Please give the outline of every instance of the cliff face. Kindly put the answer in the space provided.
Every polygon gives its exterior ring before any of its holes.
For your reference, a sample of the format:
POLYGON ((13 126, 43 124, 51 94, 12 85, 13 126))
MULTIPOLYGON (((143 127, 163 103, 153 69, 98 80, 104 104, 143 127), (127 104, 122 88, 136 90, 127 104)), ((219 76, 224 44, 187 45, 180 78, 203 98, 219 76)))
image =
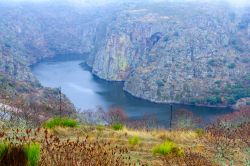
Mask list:
POLYGON ((126 79, 131 71, 131 70, 135 69, 142 59, 146 50, 146 42, 147 38, 152 34, 150 26, 151 25, 138 22, 134 19, 141 19, 139 18, 131 18, 124 13, 122 13, 113 20, 108 26, 104 45, 99 48, 97 54, 95 55, 95 59, 93 65, 93 72, 102 78, 110 80, 116 80, 120 81, 126 79))
MULTIPOLYGON (((62 54, 79 54, 83 56, 87 53, 91 51, 93 44, 88 44, 94 41, 96 25, 92 24, 97 24, 96 20, 90 21, 85 21, 90 18, 84 17, 86 11, 82 12, 66 6, 57 7, 44 5, 20 4, 2 4, 0 1, 0 101, 6 98, 12 102, 23 99, 32 104, 36 104, 49 109, 54 112, 57 110, 53 107, 58 105, 58 90, 41 87, 39 83, 33 75, 29 66, 44 58, 51 57, 62 54), (83 31, 82 27, 86 27, 83 31)), ((66 97, 64 97, 65 109, 69 112, 74 109, 66 97)), ((88 12, 89 17, 94 13, 88 12)))
MULTIPOLYGON (((1 14, 0 23, 0 54, 1 58, 0 71, 8 74, 20 80, 28 80, 32 77, 27 66, 32 64, 44 58, 62 54, 83 54, 91 52, 95 35, 96 25, 95 19, 91 20, 85 17, 85 11, 81 12, 72 8, 64 6, 58 7, 44 5, 32 6, 31 4, 17 5, 12 5, 0 4, 0 16, 1 14)), ((89 12, 88 15, 90 17, 94 14, 89 12)))
POLYGON ((36 82, 28 66, 43 58, 64 54, 78 54, 84 56, 88 55, 87 63, 92 67, 92 72, 101 78, 112 81, 125 81, 124 90, 138 97, 156 102, 166 103, 171 102, 180 103, 214 105, 225 105, 233 103, 240 98, 248 97, 250 93, 250 17, 249 10, 245 9, 235 10, 220 4, 192 3, 158 2, 154 3, 141 3, 109 4, 90 9, 65 5, 42 5, 34 6, 30 4, 12 6, 0 5, 0 59, 0 72, 9 74, 14 79, 25 81, 36 82))
POLYGON ((184 4, 168 3, 157 6, 149 5, 142 8, 135 7, 125 10, 119 14, 107 28, 106 41, 96 55, 93 67, 93 72, 102 78, 109 80, 121 80, 125 81, 124 89, 135 96, 156 102, 167 103, 190 103, 211 105, 220 104, 225 105, 250 94, 245 93, 233 96, 227 86, 237 86, 238 83, 244 80, 240 85, 240 91, 245 88, 248 93, 250 89, 249 82, 249 53, 250 49, 249 34, 249 14, 242 15, 226 7, 200 4, 193 5, 189 3, 184 4))

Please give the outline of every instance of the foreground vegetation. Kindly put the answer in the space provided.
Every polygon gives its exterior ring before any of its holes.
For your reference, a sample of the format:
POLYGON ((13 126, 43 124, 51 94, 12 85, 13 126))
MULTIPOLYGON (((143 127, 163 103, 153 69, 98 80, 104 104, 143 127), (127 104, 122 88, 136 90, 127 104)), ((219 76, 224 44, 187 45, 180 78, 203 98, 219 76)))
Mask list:
POLYGON ((108 112, 106 117, 100 116, 104 112, 83 114, 79 115, 74 118, 61 118, 57 117, 48 120, 39 126, 30 129, 17 127, 13 128, 3 127, 0 133, 0 165, 6 166, 14 163, 14 165, 48 166, 107 165, 152 165, 159 166, 163 165, 192 166, 208 166, 225 165, 250 166, 250 108, 245 108, 238 111, 218 118, 217 121, 204 128, 199 128, 197 117, 193 117, 190 113, 183 110, 176 114, 180 115, 174 119, 172 130, 156 128, 141 127, 147 124, 154 124, 150 121, 136 122, 127 122, 125 114, 119 109, 113 109, 108 112), (106 122, 110 123, 102 123, 97 119, 97 115, 106 122), (95 122, 99 121, 98 123, 89 123, 95 116, 95 122), (186 116, 185 120, 181 115, 186 116))
POLYGON ((43 127, 49 129, 51 129, 59 126, 62 127, 76 127, 77 125, 77 121, 73 119, 67 118, 63 117, 65 118, 56 117, 56 118, 51 119, 44 123, 43 127))

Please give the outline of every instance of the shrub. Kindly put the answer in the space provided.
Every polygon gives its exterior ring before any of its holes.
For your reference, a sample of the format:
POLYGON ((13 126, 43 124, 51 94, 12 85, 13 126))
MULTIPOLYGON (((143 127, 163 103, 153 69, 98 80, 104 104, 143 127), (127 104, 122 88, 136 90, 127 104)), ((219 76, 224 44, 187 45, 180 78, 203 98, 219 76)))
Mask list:
POLYGON ((0 165, 3 166, 26 166, 27 164, 27 159, 24 152, 22 147, 19 145, 12 145, 10 144, 8 148, 8 152, 4 154, 3 158, 0 161, 0 165))
POLYGON ((97 109, 89 110, 85 110, 83 111, 79 110, 76 115, 77 115, 77 120, 82 124, 87 124, 96 125, 103 124, 107 124, 107 120, 106 115, 107 117, 107 112, 104 111, 101 107, 97 107, 97 109))
POLYGON ((41 158, 39 165, 42 166, 73 166, 91 165, 115 166, 122 165, 120 166, 135 165, 131 163, 130 158, 127 154, 128 150, 124 147, 119 147, 112 143, 108 141, 101 140, 95 139, 97 140, 89 140, 87 136, 81 140, 77 139, 78 140, 72 140, 68 139, 68 140, 61 139, 53 135, 51 135, 46 132, 45 139, 43 145, 42 153, 41 158))
POLYGON ((124 125, 120 123, 117 123, 112 125, 112 129, 117 130, 115 131, 122 130, 124 127, 124 125))
POLYGON ((243 127, 242 125, 250 123, 250 107, 244 107, 246 108, 241 108, 240 110, 224 115, 217 118, 217 125, 221 128, 226 128, 235 129, 239 127, 243 127))
POLYGON ((153 146, 152 152, 153 150, 153 154, 158 154, 165 155, 174 154, 180 156, 184 155, 184 154, 183 150, 176 145, 173 141, 168 140, 163 143, 158 145, 157 144, 154 148, 153 146))
POLYGON ((226 101, 227 99, 228 104, 234 104, 238 101, 232 96, 228 97, 226 97, 226 101))
POLYGON ((8 150, 8 144, 6 143, 0 143, 0 162, 2 158, 7 152, 8 150))
POLYGON ((245 58, 241 60, 243 61, 241 62, 245 63, 249 63, 250 62, 250 58, 245 58))
POLYGON ((157 80, 156 83, 158 86, 159 87, 163 87, 165 83, 165 81, 163 80, 157 80))
POLYGON ((221 80, 217 80, 216 82, 215 80, 215 84, 219 85, 223 82, 221 80))
POLYGON ((185 155, 181 156, 169 155, 162 158, 164 165, 172 165, 195 166, 214 166, 217 164, 212 163, 207 157, 203 156, 202 155, 202 154, 190 152, 185 152, 185 155))
POLYGON ((236 64, 234 63, 232 63, 228 65, 229 70, 230 69, 234 69, 236 66, 236 64))
POLYGON ((217 66, 217 61, 214 59, 212 59, 208 61, 208 64, 211 66, 217 66))
POLYGON ((107 113, 106 114, 106 120, 108 124, 123 123, 127 121, 128 119, 127 115, 126 114, 122 108, 111 107, 107 113))
POLYGON ((66 127, 76 127, 77 125, 77 121, 73 119, 65 118, 53 118, 44 123, 44 127, 47 128, 51 129, 57 127, 57 126, 66 127))
POLYGON ((205 134, 205 130, 200 128, 196 129, 195 131, 198 136, 199 137, 203 136, 205 134))
POLYGON ((172 127, 176 129, 185 130, 190 129, 194 129, 200 126, 202 121, 201 118, 197 117, 190 111, 185 109, 180 109, 182 110, 178 110, 174 112, 173 111, 172 127))
POLYGON ((165 36, 163 40, 166 42, 168 42, 170 40, 169 36, 165 36))
POLYGON ((248 156, 245 160, 245 165, 248 166, 250 165, 250 147, 249 147, 245 150, 245 154, 248 156))
POLYGON ((40 144, 36 143, 30 143, 32 144, 28 144, 24 145, 23 149, 24 149, 25 154, 28 160, 28 165, 31 166, 37 166, 40 159, 40 144))
POLYGON ((96 128, 99 132, 102 132, 105 128, 105 126, 101 125, 97 125, 96 128))
POLYGON ((111 125, 115 123, 126 123, 128 119, 128 118, 125 111, 121 108, 117 107, 112 107, 106 112, 100 107, 99 107, 95 110, 90 110, 78 112, 77 115, 78 121, 80 121, 82 123, 94 125, 104 125, 109 124, 111 125))
POLYGON ((63 166, 70 165, 68 166, 87 165, 120 165, 124 166, 129 165, 134 165, 128 155, 128 150, 126 147, 118 146, 110 141, 106 140, 90 139, 88 135, 82 139, 70 139, 60 138, 54 135, 50 134, 47 129, 41 129, 39 128, 34 130, 31 129, 21 130, 18 129, 9 135, 7 134, 4 135, 4 140, 8 140, 10 142, 8 148, 8 153, 5 154, 0 162, 0 166, 31 166, 35 165, 44 166, 63 166), (36 143, 31 143, 35 141, 36 143))
POLYGON ((134 145, 136 145, 140 143, 140 138, 138 136, 134 136, 130 138, 129 139, 129 144, 134 145))
POLYGON ((207 103, 210 104, 214 105, 215 104, 221 103, 221 98, 218 96, 211 96, 207 98, 207 103))
POLYGON ((210 142, 212 142, 215 148, 215 157, 216 161, 224 165, 225 165, 225 162, 230 161, 230 162, 235 160, 239 157, 235 154, 235 148, 239 147, 244 150, 245 148, 249 147, 250 143, 249 137, 250 135, 250 108, 244 108, 242 110, 230 113, 231 114, 224 115, 218 118, 216 123, 208 127, 207 130, 210 136, 210 142))

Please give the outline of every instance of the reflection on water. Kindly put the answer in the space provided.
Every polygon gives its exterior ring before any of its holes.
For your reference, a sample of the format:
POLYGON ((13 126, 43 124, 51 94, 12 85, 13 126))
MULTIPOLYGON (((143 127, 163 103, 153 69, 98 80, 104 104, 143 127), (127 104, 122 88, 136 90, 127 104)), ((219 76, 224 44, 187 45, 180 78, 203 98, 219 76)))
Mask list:
MULTIPOLYGON (((68 95, 67 96, 77 108, 84 110, 90 109, 94 109, 98 106, 102 107, 106 110, 111 106, 115 106, 123 108, 131 119, 138 119, 142 118, 146 114, 155 114, 162 125, 169 125, 170 109, 170 105, 164 104, 157 104, 149 102, 144 100, 138 99, 130 95, 123 91, 123 82, 110 82, 102 80, 91 74, 88 69, 78 65, 83 61, 77 60, 72 61, 48 61, 42 62, 32 67, 33 72, 43 86, 56 88, 61 87, 64 94, 68 95)), ((196 115, 201 117, 207 122, 214 120, 216 116, 224 114, 233 111, 229 109, 200 107, 194 106, 174 105, 174 110, 187 109, 191 111, 196 115)))

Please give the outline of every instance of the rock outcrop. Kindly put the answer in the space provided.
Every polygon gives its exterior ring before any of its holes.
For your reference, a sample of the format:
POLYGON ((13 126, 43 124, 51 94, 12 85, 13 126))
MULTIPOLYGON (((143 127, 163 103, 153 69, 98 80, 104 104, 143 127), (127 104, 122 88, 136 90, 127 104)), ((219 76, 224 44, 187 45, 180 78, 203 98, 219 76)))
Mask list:
POLYGON ((124 90, 137 97, 160 103, 177 103, 213 105, 227 105, 242 97, 250 95, 246 93, 237 96, 233 95, 225 89, 228 86, 235 86, 241 79, 246 79, 244 84, 239 86, 249 92, 249 54, 250 50, 249 33, 249 14, 242 15, 231 9, 220 5, 183 3, 185 4, 173 3, 162 4, 150 4, 143 7, 139 6, 135 6, 119 13, 107 28, 105 43, 99 50, 96 55, 93 65, 93 72, 100 77, 108 80, 125 81, 124 90))
POLYGON ((233 108, 237 110, 241 110, 239 109, 250 106, 250 97, 246 97, 248 98, 242 98, 237 101, 233 108))
POLYGON ((112 3, 92 8, 84 8, 65 5, 41 5, 35 6, 23 5, 11 6, 1 5, 0 18, 0 72, 5 73, 18 80, 36 82, 28 66, 44 58, 65 54, 69 55, 76 54, 84 56, 88 55, 87 64, 92 67, 93 73, 101 78, 111 81, 124 81, 124 90, 138 97, 155 102, 164 103, 178 103, 226 106, 235 103, 239 98, 249 97, 250 92, 250 14, 248 9, 233 9, 229 6, 213 3, 202 2, 198 3, 188 2, 183 3, 173 2, 122 3, 112 3))

